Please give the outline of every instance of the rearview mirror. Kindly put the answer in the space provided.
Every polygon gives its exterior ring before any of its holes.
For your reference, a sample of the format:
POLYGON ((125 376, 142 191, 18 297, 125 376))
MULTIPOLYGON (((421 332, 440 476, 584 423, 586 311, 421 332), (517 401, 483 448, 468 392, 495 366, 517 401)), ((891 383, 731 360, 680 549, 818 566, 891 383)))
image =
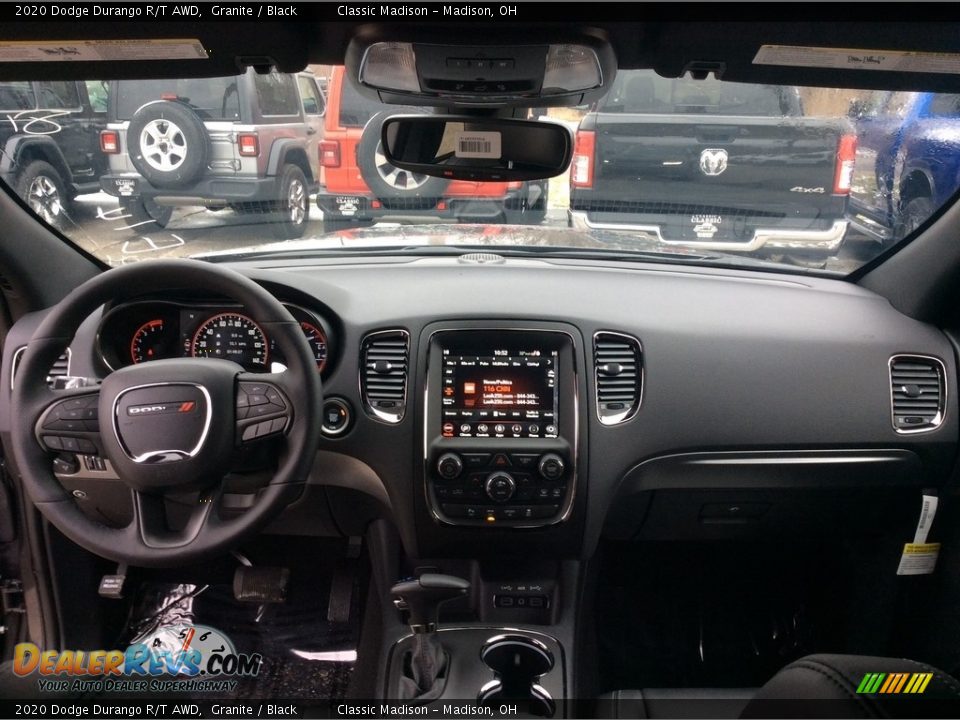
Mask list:
POLYGON ((382 140, 386 158, 393 166, 410 171, 444 178, 488 182, 543 179, 558 175, 565 171, 571 160, 573 143, 570 131, 564 126, 556 123, 525 120, 432 115, 428 116, 397 116, 386 119, 382 129, 382 140))

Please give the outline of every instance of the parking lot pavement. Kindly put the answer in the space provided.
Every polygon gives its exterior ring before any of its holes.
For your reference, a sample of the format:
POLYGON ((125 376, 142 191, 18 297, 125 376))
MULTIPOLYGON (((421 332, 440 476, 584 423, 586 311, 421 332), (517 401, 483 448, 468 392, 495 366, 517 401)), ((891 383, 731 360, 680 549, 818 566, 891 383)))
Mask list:
MULTIPOLYGON (((177 208, 167 228, 138 233, 128 226, 115 198, 104 193, 80 196, 73 204, 65 234, 80 247, 115 266, 149 258, 187 256, 226 249, 242 249, 274 241, 270 228, 254 215, 239 215, 228 209, 211 211, 196 207, 177 208)), ((876 246, 868 241, 852 238, 845 243, 840 255, 827 261, 827 269, 849 273, 875 254, 876 246)), ((322 214, 312 203, 305 237, 323 235, 322 214)), ((566 211, 560 207, 549 210, 545 224, 550 227, 566 227, 566 211)))

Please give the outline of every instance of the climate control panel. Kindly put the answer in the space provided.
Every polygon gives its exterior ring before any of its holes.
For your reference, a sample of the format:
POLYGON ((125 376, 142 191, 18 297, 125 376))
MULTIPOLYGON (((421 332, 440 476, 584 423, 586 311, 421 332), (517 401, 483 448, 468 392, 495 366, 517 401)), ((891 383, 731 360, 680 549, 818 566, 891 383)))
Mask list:
POLYGON ((560 518, 568 500, 568 462, 562 449, 545 447, 516 450, 507 448, 480 452, 474 449, 448 450, 439 451, 433 459, 428 479, 428 493, 435 512, 441 519, 457 524, 492 525, 538 525, 550 523, 560 518))

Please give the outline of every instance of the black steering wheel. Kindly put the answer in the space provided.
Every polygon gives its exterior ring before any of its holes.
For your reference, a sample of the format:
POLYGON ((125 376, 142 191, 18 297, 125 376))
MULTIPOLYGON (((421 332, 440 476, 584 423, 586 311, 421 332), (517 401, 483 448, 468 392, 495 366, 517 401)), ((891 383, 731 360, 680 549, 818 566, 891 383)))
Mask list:
POLYGON ((77 544, 102 557, 141 566, 172 566, 198 561, 222 553, 261 529, 299 495, 313 463, 321 426, 322 391, 315 360, 299 325, 284 306, 265 289, 235 271, 194 260, 156 260, 111 269, 81 285, 50 310, 30 340, 19 365, 12 400, 12 447, 22 482, 34 504, 53 525, 77 544), (81 322, 105 303, 131 296, 200 287, 241 303, 281 350, 288 367, 282 373, 249 373, 232 361, 216 359, 166 359, 130 366, 109 374, 100 384, 68 390, 51 389, 45 379, 52 364, 67 348, 81 322), (77 449, 106 456, 132 493, 133 517, 127 527, 117 528, 98 523, 83 513, 52 472, 51 451, 77 449), (219 515, 220 484, 241 446, 269 437, 284 438, 276 471, 245 512, 228 520, 219 515), (199 492, 186 524, 171 531, 164 495, 199 492))

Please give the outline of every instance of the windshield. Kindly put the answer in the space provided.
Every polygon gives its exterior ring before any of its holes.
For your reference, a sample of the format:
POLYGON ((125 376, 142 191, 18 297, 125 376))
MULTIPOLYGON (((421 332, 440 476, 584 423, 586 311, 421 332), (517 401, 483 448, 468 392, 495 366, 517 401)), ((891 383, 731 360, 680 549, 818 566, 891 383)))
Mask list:
POLYGON ((2 182, 48 224, 109 265, 176 256, 219 258, 236 254, 348 252, 427 245, 444 247, 601 254, 754 268, 777 267, 845 275, 909 237, 954 196, 960 182, 960 95, 781 86, 661 77, 648 70, 620 70, 605 97, 590 107, 521 110, 515 116, 565 125, 576 140, 569 170, 550 180, 487 183, 445 180, 400 170, 386 163, 379 140, 382 123, 391 113, 434 112, 428 108, 384 105, 356 89, 342 67, 312 66, 298 74, 248 72, 232 77, 153 80, 13 81, 0 83, 0 147, 8 148, 2 182))

